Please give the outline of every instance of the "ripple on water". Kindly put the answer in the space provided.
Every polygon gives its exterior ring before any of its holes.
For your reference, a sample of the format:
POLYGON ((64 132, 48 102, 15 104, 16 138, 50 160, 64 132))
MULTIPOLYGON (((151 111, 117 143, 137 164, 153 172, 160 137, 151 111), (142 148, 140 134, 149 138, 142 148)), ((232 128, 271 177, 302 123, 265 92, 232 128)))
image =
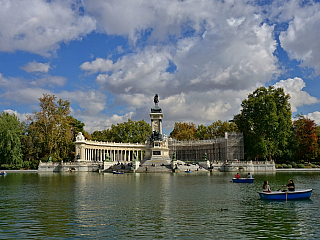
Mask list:
POLYGON ((298 173, 295 177, 300 180, 298 184, 314 188, 314 192, 311 201, 278 202, 262 201, 258 199, 258 193, 264 180, 269 178, 272 185, 279 186, 293 176, 284 173, 276 176, 265 174, 255 174, 255 184, 238 184, 230 183, 233 174, 128 174, 117 176, 112 174, 80 173, 78 174, 62 174, 30 175, 16 174, 0 180, 0 186, 3 196, 0 206, 0 238, 50 238, 55 239, 78 238, 123 238, 210 239, 233 239, 280 238, 303 239, 320 238, 320 229, 313 227, 320 224, 319 214, 320 206, 318 199, 319 179, 318 174, 307 175, 298 173))

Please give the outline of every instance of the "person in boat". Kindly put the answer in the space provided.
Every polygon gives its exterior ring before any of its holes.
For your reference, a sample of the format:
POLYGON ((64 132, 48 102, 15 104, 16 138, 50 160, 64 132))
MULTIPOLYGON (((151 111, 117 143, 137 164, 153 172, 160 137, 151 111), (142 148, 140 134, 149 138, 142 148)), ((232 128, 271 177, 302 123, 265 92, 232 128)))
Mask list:
POLYGON ((269 185, 267 180, 265 181, 264 182, 263 186, 262 189, 263 187, 263 192, 271 192, 271 189, 269 185))
POLYGON ((287 190, 290 191, 295 191, 295 185, 292 179, 289 179, 289 183, 287 185, 283 185, 283 187, 287 187, 287 190))
POLYGON ((247 179, 249 178, 253 178, 251 174, 249 173, 248 172, 247 179))
POLYGON ((240 178, 240 176, 238 172, 235 176, 235 178, 240 178))

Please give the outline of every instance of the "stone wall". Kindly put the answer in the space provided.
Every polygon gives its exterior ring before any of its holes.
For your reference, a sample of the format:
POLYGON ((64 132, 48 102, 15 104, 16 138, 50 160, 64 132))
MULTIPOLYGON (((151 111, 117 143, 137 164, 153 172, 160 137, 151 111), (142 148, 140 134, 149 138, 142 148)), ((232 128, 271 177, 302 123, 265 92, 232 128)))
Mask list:
POLYGON ((224 172, 240 172, 242 171, 247 172, 268 171, 276 171, 275 165, 274 161, 259 161, 261 162, 255 161, 227 161, 223 162, 215 162, 211 164, 211 168, 214 170, 224 172))
POLYGON ((79 162, 40 162, 38 168, 38 172, 87 172, 94 172, 103 167, 103 163, 99 162, 87 162, 83 163, 79 162))

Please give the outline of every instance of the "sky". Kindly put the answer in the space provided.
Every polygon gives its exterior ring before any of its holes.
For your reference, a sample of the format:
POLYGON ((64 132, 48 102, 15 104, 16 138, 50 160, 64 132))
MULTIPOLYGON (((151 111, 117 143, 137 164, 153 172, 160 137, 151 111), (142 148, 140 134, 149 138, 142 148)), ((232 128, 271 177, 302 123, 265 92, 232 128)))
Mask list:
POLYGON ((163 133, 170 134, 175 122, 192 122, 197 125, 201 124, 208 125, 217 120, 228 121, 241 112, 241 102, 258 87, 266 86, 282 87, 291 97, 292 116, 302 114, 320 124, 320 1, 294 0, 157 0, 0 0, 0 112, 4 111, 15 114, 23 121, 35 111, 39 111, 39 99, 45 94, 53 94, 59 99, 70 101, 71 115, 85 124, 85 130, 90 133, 107 129, 113 124, 124 122, 130 119, 137 121, 144 120, 150 124, 150 110, 154 105, 153 98, 156 92, 159 96, 159 104, 163 112, 163 133))

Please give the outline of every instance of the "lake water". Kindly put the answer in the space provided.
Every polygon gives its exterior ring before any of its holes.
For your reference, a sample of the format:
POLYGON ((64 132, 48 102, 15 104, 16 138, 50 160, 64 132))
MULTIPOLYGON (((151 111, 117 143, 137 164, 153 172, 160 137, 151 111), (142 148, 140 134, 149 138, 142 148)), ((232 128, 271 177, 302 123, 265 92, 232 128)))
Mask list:
POLYGON ((43 238, 52 239, 125 239, 129 238, 138 239, 162 238, 167 239, 246 239, 269 238, 304 239, 320 238, 320 203, 319 199, 320 185, 319 181, 320 172, 281 172, 276 173, 254 173, 255 182, 251 184, 244 183, 240 184, 229 182, 235 173, 153 173, 117 175, 113 174, 83 173, 10 173, 6 176, 0 176, 1 201, 0 206, 0 239, 16 238, 31 239, 39 239, 43 238), (260 192, 264 180, 269 180, 270 187, 274 190, 287 183, 291 177, 295 180, 296 188, 314 188, 311 200, 295 201, 265 201, 259 200, 258 190, 260 192))

